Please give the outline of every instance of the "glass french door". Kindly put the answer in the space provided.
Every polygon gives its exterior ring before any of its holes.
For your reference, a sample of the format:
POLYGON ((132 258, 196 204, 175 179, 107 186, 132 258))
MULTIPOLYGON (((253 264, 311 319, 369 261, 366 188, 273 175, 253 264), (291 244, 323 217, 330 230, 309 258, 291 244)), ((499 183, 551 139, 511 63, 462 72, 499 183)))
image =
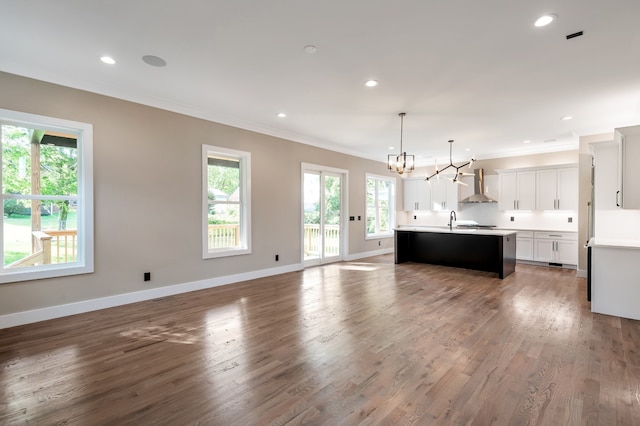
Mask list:
POLYGON ((303 186, 303 241, 304 265, 309 266, 336 261, 342 259, 342 220, 343 174, 334 172, 319 170, 305 170, 303 186))

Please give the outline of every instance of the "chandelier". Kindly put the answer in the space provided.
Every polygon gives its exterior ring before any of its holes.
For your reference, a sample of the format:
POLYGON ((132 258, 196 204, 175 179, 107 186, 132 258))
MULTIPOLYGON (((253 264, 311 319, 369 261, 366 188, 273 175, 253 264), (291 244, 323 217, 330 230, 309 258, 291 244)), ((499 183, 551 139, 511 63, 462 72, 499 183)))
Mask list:
POLYGON ((471 175, 460 172, 461 167, 462 168, 469 165, 469 169, 475 160, 476 159, 472 158, 468 162, 458 166, 455 166, 452 161, 452 147, 454 140, 449 140, 450 148, 450 163, 441 170, 439 170, 436 163, 436 168, 434 173, 430 176, 425 178, 426 181, 430 181, 435 175, 438 179, 442 173, 450 168, 455 169, 455 174, 452 180, 454 183, 465 184, 457 178, 464 175, 471 175))
POLYGON ((414 155, 408 155, 404 152, 402 146, 403 126, 404 116, 407 114, 403 112, 404 113, 399 113, 401 120, 400 145, 400 154, 397 155, 391 154, 388 155, 388 170, 391 172, 396 172, 399 174, 410 173, 414 170, 415 166, 414 155))

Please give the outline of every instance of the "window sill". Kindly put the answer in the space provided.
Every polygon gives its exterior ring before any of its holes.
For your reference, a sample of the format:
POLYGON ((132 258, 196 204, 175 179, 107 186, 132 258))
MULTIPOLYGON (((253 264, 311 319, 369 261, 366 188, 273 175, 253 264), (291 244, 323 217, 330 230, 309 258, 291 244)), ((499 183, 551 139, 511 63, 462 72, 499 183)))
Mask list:
POLYGON ((241 249, 223 249, 205 252, 203 256, 203 259, 226 257, 232 256, 241 255, 251 254, 251 249, 245 248, 241 249))

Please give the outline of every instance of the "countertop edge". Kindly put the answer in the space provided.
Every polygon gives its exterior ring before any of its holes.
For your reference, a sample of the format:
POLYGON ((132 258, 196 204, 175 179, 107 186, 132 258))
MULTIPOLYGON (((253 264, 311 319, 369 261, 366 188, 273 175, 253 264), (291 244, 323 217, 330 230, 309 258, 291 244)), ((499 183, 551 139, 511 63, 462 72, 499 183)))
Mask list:
POLYGON ((512 230, 479 229, 457 229, 455 228, 451 229, 444 227, 445 228, 431 227, 403 227, 401 228, 395 228, 394 231, 407 232, 441 233, 444 234, 471 235, 478 235, 501 236, 515 235, 518 231, 512 230))
POLYGON ((592 237, 589 241, 587 245, 593 248, 610 248, 633 249, 640 249, 640 241, 636 240, 607 239, 592 237))

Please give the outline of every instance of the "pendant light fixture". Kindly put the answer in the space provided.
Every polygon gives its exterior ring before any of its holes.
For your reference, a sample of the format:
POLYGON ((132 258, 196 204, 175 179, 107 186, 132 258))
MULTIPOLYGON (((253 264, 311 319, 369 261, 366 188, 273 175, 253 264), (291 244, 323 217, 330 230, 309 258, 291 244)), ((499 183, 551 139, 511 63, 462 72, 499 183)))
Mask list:
MULTIPOLYGON (((434 173, 430 176, 425 178, 426 181, 430 181, 434 177, 439 178, 442 173, 446 170, 450 168, 455 169, 455 175, 452 180, 455 183, 459 183, 465 185, 459 179, 459 177, 467 174, 460 172, 460 169, 468 165, 470 169, 475 159, 473 158, 468 162, 459 166, 455 166, 452 161, 452 147, 454 140, 449 140, 450 148, 450 163, 445 167, 439 171, 436 163, 436 168, 434 173)), ((468 174, 469 175, 473 174, 468 174)))
POLYGON ((403 128, 404 116, 407 114, 403 112, 399 114, 401 121, 400 144, 400 154, 397 155, 391 154, 388 155, 388 170, 391 172, 396 172, 399 174, 410 173, 414 170, 415 166, 414 155, 407 155, 403 150, 402 141, 403 143, 403 128))

